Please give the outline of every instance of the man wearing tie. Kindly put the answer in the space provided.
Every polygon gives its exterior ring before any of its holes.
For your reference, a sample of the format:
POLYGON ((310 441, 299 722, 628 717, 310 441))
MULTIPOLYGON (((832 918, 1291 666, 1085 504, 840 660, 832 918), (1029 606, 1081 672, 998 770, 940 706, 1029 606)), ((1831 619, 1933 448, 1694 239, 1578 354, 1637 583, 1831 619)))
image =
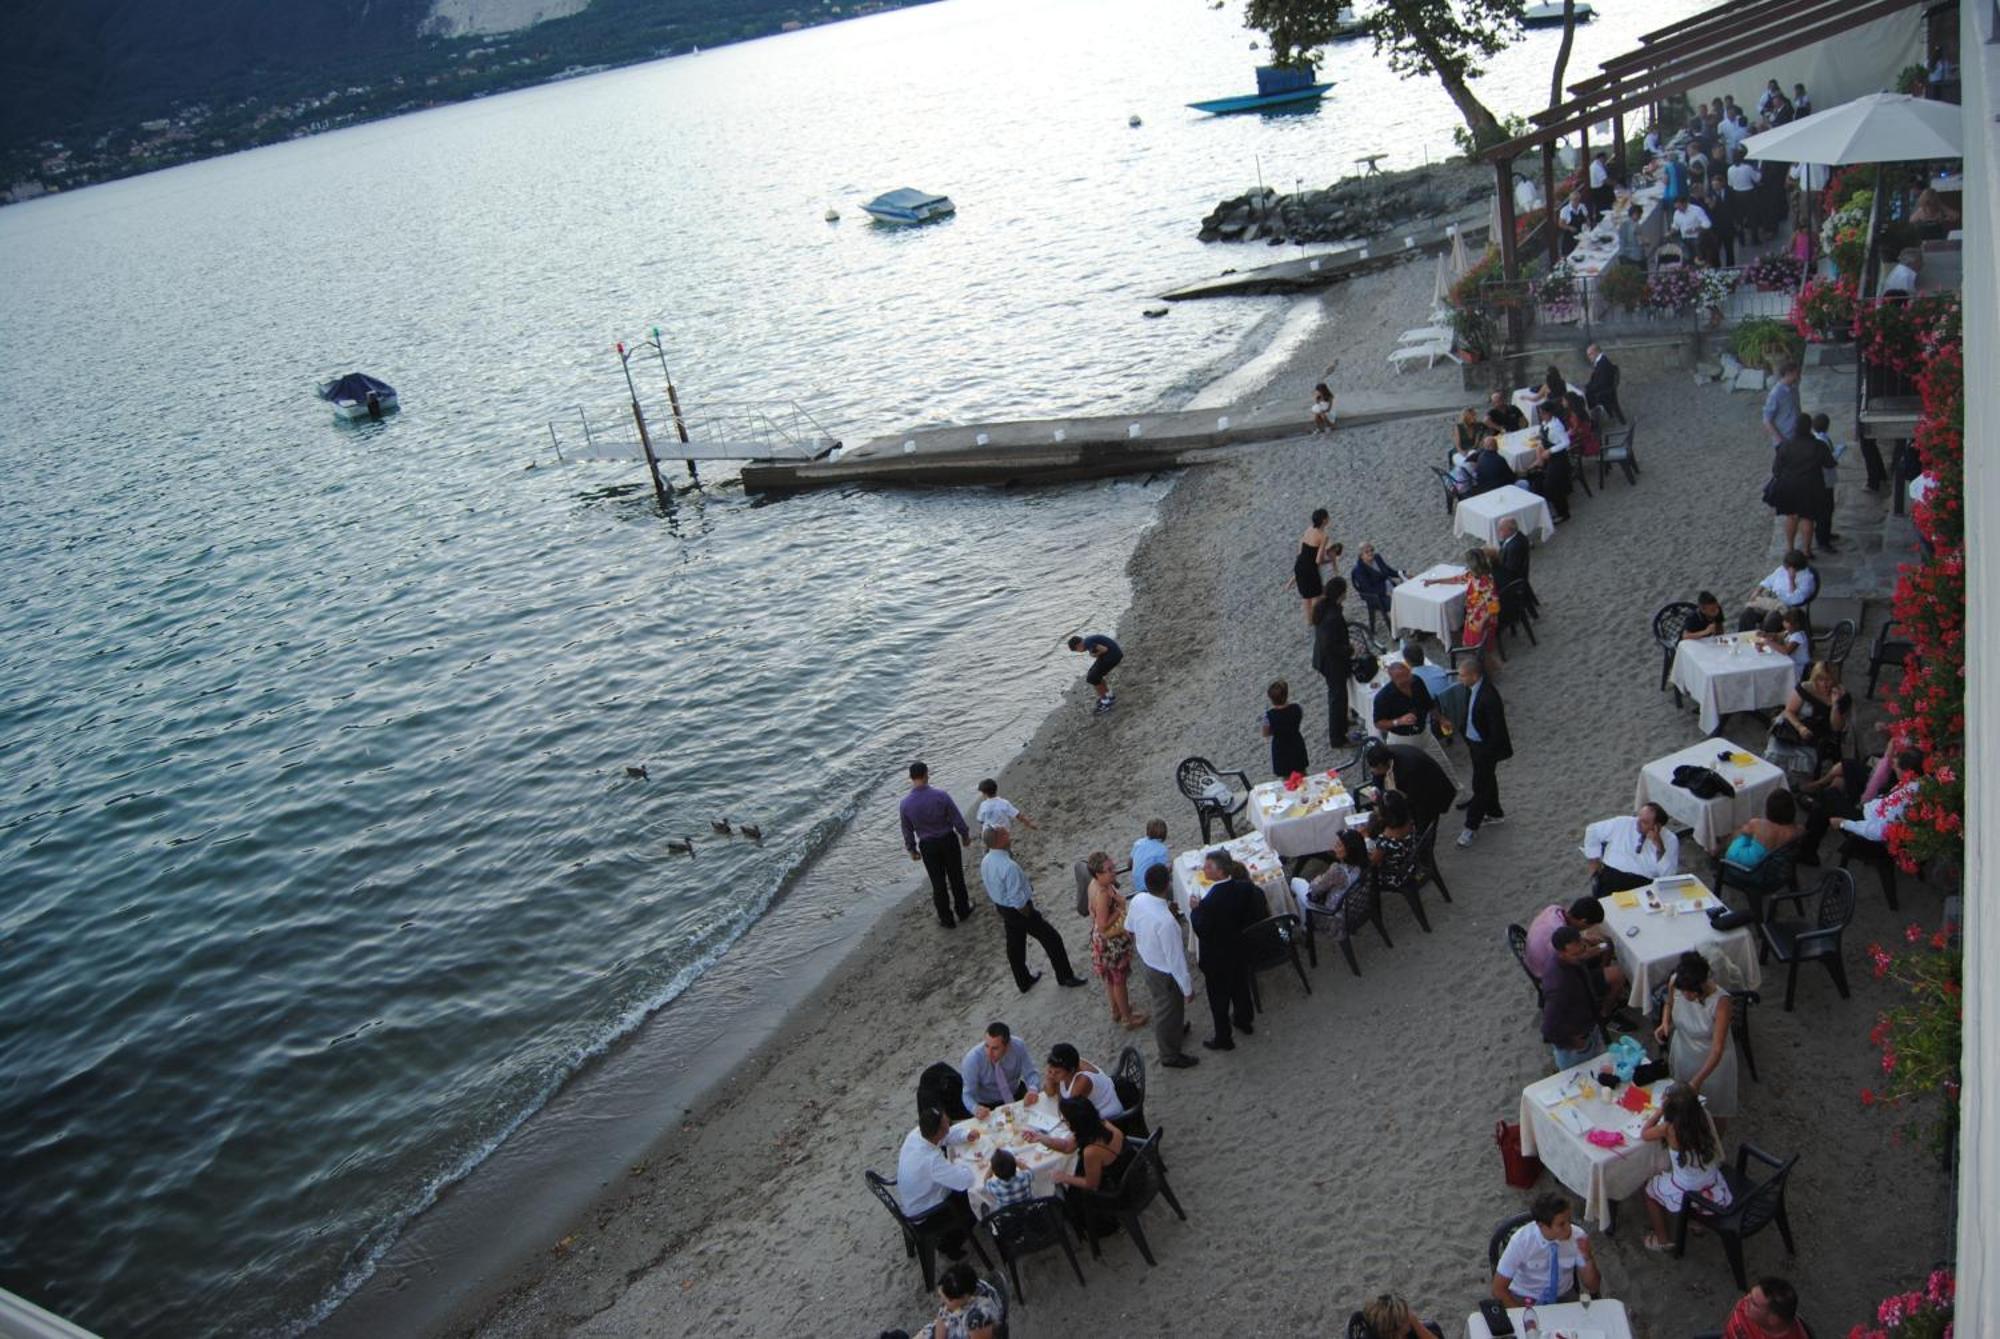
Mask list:
POLYGON ((1234 1050, 1232 1024, 1246 1034, 1254 1033, 1254 1006, 1249 973, 1242 954, 1241 932, 1269 915, 1263 890, 1240 875, 1225 850, 1208 851, 1203 867, 1205 876, 1215 881, 1193 909, 1191 920, 1199 944, 1200 959, 1215 1034, 1202 1042, 1204 1048, 1217 1051, 1234 1050))
POLYGON ((1497 765, 1512 757, 1511 742, 1506 725, 1504 704, 1497 690, 1483 677, 1478 657, 1468 657, 1458 665, 1460 685, 1467 690, 1464 733, 1472 768, 1472 796, 1466 804, 1465 827, 1456 841, 1459 847, 1472 847, 1482 823, 1505 821, 1497 783, 1497 765))
POLYGON ((1627 422, 1618 399, 1619 370, 1597 344, 1593 343, 1585 350, 1591 366, 1589 378, 1585 388, 1585 400, 1588 407, 1601 407, 1622 426, 1627 422))

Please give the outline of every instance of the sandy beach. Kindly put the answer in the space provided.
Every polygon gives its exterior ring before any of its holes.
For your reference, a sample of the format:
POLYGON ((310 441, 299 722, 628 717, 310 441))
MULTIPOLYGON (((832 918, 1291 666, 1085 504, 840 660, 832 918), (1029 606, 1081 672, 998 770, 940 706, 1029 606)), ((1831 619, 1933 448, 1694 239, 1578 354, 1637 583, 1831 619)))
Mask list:
MULTIPOLYGON (((661 1112, 659 1145, 481 1314, 462 1317, 448 1332, 486 1336, 866 1335, 923 1321, 933 1307, 891 1221, 861 1184, 864 1168, 892 1174, 921 1068, 960 1057, 991 1019, 1005 1019, 1039 1056, 1065 1039, 1107 1069, 1123 1045, 1138 1044, 1150 1067, 1148 1101, 1188 1223, 1159 1206, 1147 1224, 1159 1268, 1114 1238, 1079 1289, 1058 1253, 1023 1265, 1030 1301, 1011 1316, 1015 1336, 1335 1334, 1367 1295, 1394 1289, 1456 1336, 1487 1285, 1487 1234, 1530 1197, 1504 1185, 1492 1126, 1516 1115, 1522 1086, 1550 1072, 1528 984, 1503 943, 1503 927, 1587 890, 1578 839, 1586 822, 1629 809, 1639 766, 1700 739, 1693 713, 1659 691, 1651 612, 1708 586, 1733 602, 1771 567, 1758 401, 1671 373, 1627 376, 1622 399, 1638 423, 1639 485, 1616 478, 1534 555, 1539 645, 1510 640, 1504 692, 1517 754, 1499 773, 1510 820, 1462 851, 1446 818, 1439 859, 1456 901, 1425 897, 1435 933, 1423 934, 1398 899, 1386 911, 1395 949, 1362 932, 1359 979, 1325 950, 1309 998, 1291 978, 1267 976, 1258 1033, 1187 1071, 1160 1070, 1151 1037, 1113 1026, 1100 988, 1015 992, 990 904, 956 931, 941 930, 900 849, 882 850, 880 873, 912 894, 701 1110, 661 1112)), ((1443 418, 1252 447, 1184 476, 1130 564, 1134 601, 1116 630, 1126 650, 1115 714, 1093 718, 1081 682, 1000 779, 1003 792, 1039 823, 1016 847, 1075 963, 1088 964, 1088 925, 1072 911, 1069 862, 1096 848, 1124 854, 1150 817, 1164 817, 1177 853, 1200 838, 1172 771, 1190 753, 1268 777, 1268 747, 1255 730, 1266 683, 1285 676, 1305 706, 1315 766, 1333 765, 1300 602, 1284 585, 1308 512, 1325 505, 1350 556, 1364 538, 1406 572, 1462 554, 1429 471, 1449 437, 1443 418)), ((1791 1277, 1819 1334, 1839 1334, 1947 1251, 1948 1185, 1935 1160, 1858 1097, 1880 1074, 1865 1033, 1888 995, 1866 968, 1864 946, 1939 917, 1936 894, 1905 879, 1901 914, 1888 911, 1872 872, 1856 870, 1860 910, 1846 940, 1853 999, 1842 1002, 1817 968, 1802 975, 1797 1012, 1782 1012, 1782 968, 1770 969, 1752 1026, 1759 1072, 1725 1141, 1804 1155, 1791 1185, 1796 1260, 1769 1230, 1747 1245, 1749 1271, 1791 1277)), ((1326 319, 1254 399, 1300 406, 1337 357, 1336 391, 1450 383, 1456 368, 1400 376, 1382 364, 1400 329, 1425 323, 1433 271, 1421 263, 1330 290, 1326 319)), ((1642 1250, 1643 1210, 1634 1200, 1599 1247, 1605 1294, 1625 1301, 1642 1336, 1719 1326, 1737 1292, 1718 1244, 1695 1239, 1684 1261, 1642 1250)), ((933 755, 934 778, 969 808, 976 778, 933 755)), ((1729 737, 1760 751, 1763 731, 1739 716, 1729 737)), ((995 636, 1055 635, 1056 629, 994 629, 995 636)))

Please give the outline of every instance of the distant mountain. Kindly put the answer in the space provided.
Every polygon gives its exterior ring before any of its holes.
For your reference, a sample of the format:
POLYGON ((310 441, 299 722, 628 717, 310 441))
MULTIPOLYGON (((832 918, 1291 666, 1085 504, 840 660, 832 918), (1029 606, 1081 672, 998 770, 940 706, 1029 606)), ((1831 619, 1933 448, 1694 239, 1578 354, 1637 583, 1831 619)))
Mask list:
POLYGON ((926 0, 0 0, 8 38, 0 47, 0 172, 0 189, 12 180, 40 175, 55 189, 546 80, 566 73, 747 39, 926 0), (64 142, 61 152, 40 147, 51 139, 64 142))

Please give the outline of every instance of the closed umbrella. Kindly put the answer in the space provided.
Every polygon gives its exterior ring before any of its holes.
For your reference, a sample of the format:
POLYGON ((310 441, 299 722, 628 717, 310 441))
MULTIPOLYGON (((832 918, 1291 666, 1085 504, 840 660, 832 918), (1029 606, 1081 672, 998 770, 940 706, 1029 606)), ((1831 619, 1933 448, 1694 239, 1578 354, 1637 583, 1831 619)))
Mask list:
POLYGON ((1465 243, 1462 229, 1454 228, 1452 232, 1451 259, 1451 274, 1454 281, 1463 276, 1472 268, 1465 243))

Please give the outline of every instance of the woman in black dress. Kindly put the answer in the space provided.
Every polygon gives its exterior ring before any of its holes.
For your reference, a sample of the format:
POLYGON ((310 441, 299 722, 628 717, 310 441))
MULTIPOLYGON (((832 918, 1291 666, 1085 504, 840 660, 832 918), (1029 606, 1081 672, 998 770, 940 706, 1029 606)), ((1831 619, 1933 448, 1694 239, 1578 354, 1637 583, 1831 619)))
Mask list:
POLYGON ((1801 551, 1809 561, 1813 555, 1815 518, 1822 514, 1827 502, 1824 472, 1836 464, 1827 445, 1810 434, 1802 414, 1800 431, 1778 446, 1774 455, 1767 501, 1783 519, 1786 549, 1801 551))
POLYGON ((1311 624, 1324 587, 1320 564, 1329 560, 1330 544, 1326 530, 1329 514, 1325 509, 1316 509, 1311 515, 1309 525, 1301 537, 1299 551, 1295 558, 1293 575, 1287 584, 1296 588, 1304 603, 1304 617, 1311 624))
MULTIPOLYGON (((1313 669, 1321 675, 1326 685, 1328 698, 1328 734, 1330 747, 1337 755, 1348 734, 1350 676, 1352 669, 1352 644, 1342 602, 1349 586, 1343 578, 1334 577, 1327 585, 1314 622, 1313 669)), ((1364 556, 1370 547, 1363 545, 1364 556)))
POLYGON ((1265 711, 1260 733, 1271 740, 1272 767, 1276 776, 1283 778, 1308 769, 1308 754, 1302 731, 1303 707, 1289 701, 1288 683, 1282 679, 1273 682, 1266 691, 1271 704, 1265 711))

